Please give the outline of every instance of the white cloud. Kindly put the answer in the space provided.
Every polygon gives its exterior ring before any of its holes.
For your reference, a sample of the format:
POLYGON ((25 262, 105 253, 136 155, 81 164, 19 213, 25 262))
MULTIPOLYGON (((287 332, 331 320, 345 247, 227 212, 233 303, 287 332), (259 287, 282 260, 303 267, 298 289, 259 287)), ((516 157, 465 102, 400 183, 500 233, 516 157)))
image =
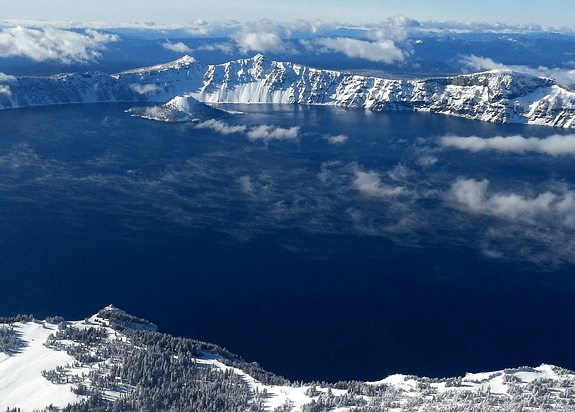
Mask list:
POLYGON ((9 86, 1 85, 0 86, 0 95, 2 95, 11 96, 12 94, 9 86))
POLYGON ((375 41, 383 41, 387 40, 402 41, 407 39, 409 34, 410 29, 421 26, 418 22, 401 15, 400 16, 392 17, 376 26, 371 26, 371 29, 367 33, 368 38, 375 41))
MULTIPOLYGON (((265 19, 243 23, 233 20, 210 21, 198 20, 185 24, 166 24, 147 22, 116 22, 112 23, 100 22, 60 22, 21 20, 0 20, 0 24, 8 26, 17 24, 26 26, 41 27, 80 28, 92 28, 96 29, 119 28, 144 29, 157 31, 182 29, 194 36, 230 37, 241 31, 263 33, 273 33, 283 39, 293 37, 297 35, 312 35, 343 28, 364 32, 366 37, 374 41, 387 40, 402 41, 413 35, 420 33, 426 34, 483 32, 498 33, 523 33, 544 32, 543 27, 534 24, 514 25, 502 23, 480 23, 468 21, 417 21, 402 15, 398 15, 376 24, 326 23, 319 20, 306 20, 284 21, 265 19)), ((554 29, 553 32, 561 32, 566 30, 554 29)))
POLYGON ((92 30, 86 30, 84 34, 51 28, 37 29, 31 29, 20 27, 6 28, 0 31, 0 57, 7 57, 21 56, 37 61, 57 61, 64 64, 81 63, 93 61, 101 55, 99 51, 105 48, 104 44, 120 40, 117 35, 105 34, 92 30))
POLYGON ((265 141, 276 140, 294 140, 298 138, 299 134, 299 127, 284 128, 265 125, 255 126, 248 130, 248 127, 244 125, 229 125, 219 120, 213 119, 197 124, 196 128, 208 128, 222 134, 229 134, 236 133, 245 134, 251 141, 261 140, 265 141))
POLYGON ((297 139, 299 132, 299 127, 283 128, 266 125, 262 125, 253 128, 247 132, 247 135, 250 140, 263 140, 267 141, 272 140, 292 140, 297 139))
POLYGON ((388 64, 405 60, 408 55, 408 53, 398 48, 392 40, 385 40, 376 42, 340 37, 334 38, 322 38, 314 40, 310 43, 321 47, 317 50, 322 53, 337 52, 353 58, 360 58, 372 61, 380 62, 388 64))
MULTIPOLYGON (((419 21, 417 27, 414 31, 422 32, 441 33, 447 34, 450 33, 469 33, 476 32, 499 33, 523 33, 543 32, 544 31, 540 25, 534 24, 520 24, 514 25, 502 23, 483 23, 468 21, 419 21)), ((555 32, 559 32, 562 30, 552 30, 555 32)))
POLYGON ((381 177, 379 173, 375 172, 364 172, 358 169, 354 169, 354 176, 353 187, 363 194, 374 197, 390 197, 399 196, 407 194, 407 190, 402 186, 392 187, 381 182, 381 177))
POLYGON ((250 176, 241 176, 239 179, 240 187, 241 189, 245 194, 253 196, 254 194, 254 186, 251 180, 250 176))
POLYGON ((455 148, 475 152, 492 150, 494 151, 514 153, 536 152, 555 156, 571 154, 575 154, 575 135, 553 135, 543 139, 537 138, 527 138, 518 136, 503 137, 499 136, 491 138, 482 138, 475 136, 466 137, 454 136, 445 136, 440 139, 440 144, 445 147, 455 148))
POLYGON ((167 43, 162 43, 162 45, 165 49, 176 52, 181 53, 191 53, 193 50, 185 44, 182 42, 175 43, 165 42, 167 43))
POLYGON ((327 25, 318 20, 314 21, 297 20, 292 22, 280 22, 275 20, 265 19, 240 25, 235 28, 235 32, 230 36, 237 44, 241 51, 245 53, 250 51, 261 52, 290 53, 297 53, 294 47, 285 40, 300 34, 316 34, 334 27, 333 25, 327 25))
POLYGON ((345 143, 348 139, 348 136, 341 134, 339 135, 334 136, 332 135, 325 135, 323 136, 329 143, 334 144, 341 144, 345 143))
POLYGON ((159 106, 151 106, 153 107, 148 107, 144 109, 142 116, 142 117, 154 119, 162 118, 163 114, 164 114, 162 110, 159 106))
POLYGON ((470 21, 419 21, 400 15, 377 24, 329 23, 325 23, 319 20, 296 20, 290 22, 266 19, 244 23, 234 20, 226 20, 212 21, 198 20, 187 23, 161 23, 149 21, 65 21, 22 19, 0 19, 0 26, 7 27, 14 27, 18 26, 39 28, 48 27, 63 29, 94 29, 98 30, 113 29, 153 30, 157 31, 176 30, 184 30, 194 36, 226 37, 242 29, 273 32, 283 37, 293 36, 297 34, 315 34, 339 28, 346 28, 367 31, 369 38, 375 39, 382 33, 386 39, 403 40, 406 34, 410 35, 420 33, 433 33, 438 34, 482 32, 508 34, 519 34, 545 32, 572 34, 572 30, 565 28, 544 28, 536 24, 481 23, 470 21))
POLYGON ((459 203, 464 205, 473 212, 487 214, 514 220, 532 221, 537 217, 544 214, 550 217, 559 217, 564 225, 575 228, 575 191, 565 191, 559 195, 548 191, 533 197, 529 197, 515 193, 498 193, 488 194, 489 180, 479 180, 458 178, 451 187, 450 197, 459 203))
POLYGON ((416 163, 424 167, 431 166, 438 162, 438 158, 434 156, 422 156, 417 158, 416 163))
POLYGON ((413 173, 407 167, 401 164, 397 164, 394 168, 387 172, 388 175, 392 180, 397 181, 404 181, 413 173))
POLYGON ((232 53, 234 49, 233 45, 229 43, 219 43, 215 44, 207 44, 200 46, 196 48, 197 50, 216 51, 221 51, 225 53, 232 53))
POLYGON ((264 32, 251 32, 241 31, 234 36, 234 39, 237 43, 241 51, 245 53, 252 51, 261 52, 272 52, 279 53, 288 51, 289 47, 277 34, 264 32))
POLYGON ((202 20, 196 20, 184 29, 190 34, 196 36, 209 36, 213 35, 222 36, 228 35, 232 32, 238 29, 242 25, 238 22, 233 20, 218 21, 214 22, 209 22, 202 20))
POLYGON ((269 19, 261 19, 261 20, 245 24, 245 27, 252 31, 265 32, 273 32, 284 38, 293 36, 300 33, 318 33, 333 27, 333 25, 325 24, 319 20, 312 21, 302 20, 297 20, 289 22, 285 22, 269 19))
POLYGON ((0 82, 4 82, 15 81, 16 79, 16 77, 11 75, 8 75, 4 73, 0 72, 0 82))
POLYGON ((154 84, 132 84, 131 83, 130 88, 140 94, 146 94, 152 92, 161 90, 162 89, 158 86, 154 84))
POLYGON ((50 20, 18 19, 0 19, 0 26, 7 27, 23 27, 46 28, 69 29, 93 29, 97 30, 118 29, 151 30, 161 31, 186 29, 190 27, 190 24, 157 23, 148 21, 137 21, 125 22, 111 21, 97 21, 93 20, 87 21, 76 21, 70 20, 66 21, 50 20))
POLYGON ((534 68, 522 65, 506 65, 496 62, 489 58, 479 57, 472 55, 463 58, 461 62, 474 71, 491 70, 509 70, 516 71, 542 77, 551 78, 557 81, 558 83, 570 86, 571 85, 575 85, 575 70, 562 69, 558 68, 550 68, 543 66, 541 66, 534 68))
MULTIPOLYGON (((9 27, 18 27, 16 26, 43 28, 72 29, 93 29, 98 30, 117 29, 145 30, 162 32, 173 30, 183 30, 192 36, 211 37, 230 37, 234 34, 241 31, 252 32, 262 32, 274 33, 281 37, 290 37, 300 34, 313 34, 335 29, 341 26, 340 24, 326 24, 319 20, 305 20, 283 21, 265 19, 243 23, 233 20, 226 20, 212 21, 198 20, 183 24, 173 23, 169 24, 146 21, 134 22, 75 21, 55 21, 24 19, 0 19, 0 26, 9 27)), ((346 24, 345 27, 351 27, 354 25, 346 24)))
POLYGON ((219 120, 212 119, 207 121, 200 123, 195 128, 206 128, 211 129, 222 134, 244 133, 248 128, 244 125, 229 125, 219 120))

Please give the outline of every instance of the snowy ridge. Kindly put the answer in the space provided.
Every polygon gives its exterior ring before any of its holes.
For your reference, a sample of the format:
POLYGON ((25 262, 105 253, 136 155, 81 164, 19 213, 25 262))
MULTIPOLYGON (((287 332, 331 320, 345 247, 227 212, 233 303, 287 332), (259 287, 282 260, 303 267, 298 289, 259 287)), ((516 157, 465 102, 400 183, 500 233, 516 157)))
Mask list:
POLYGON ((498 123, 525 123, 568 128, 575 128, 575 92, 549 79, 517 72, 500 70, 450 77, 419 80, 393 80, 348 74, 341 72, 315 69, 287 62, 267 61, 263 55, 259 54, 249 59, 242 59, 222 64, 205 66, 188 56, 166 64, 131 70, 112 75, 98 73, 66 74, 45 78, 25 77, 3 81, 0 88, 0 109, 55 104, 105 102, 165 102, 177 96, 190 96, 206 103, 258 103, 328 105, 369 109, 374 111, 393 110, 410 110, 430 112, 498 123))
POLYGON ((555 366, 545 365, 479 373, 469 373, 462 377, 434 379, 402 375, 392 375, 378 382, 294 383, 265 371, 256 364, 247 363, 218 346, 189 339, 176 338, 155 332, 155 325, 110 306, 83 321, 65 322, 60 319, 1 319, 0 332, 0 410, 19 408, 23 411, 55 411, 66 407, 68 411, 109 411, 113 410, 196 411, 212 410, 259 411, 420 411, 569 411, 575 409, 575 373, 555 366))

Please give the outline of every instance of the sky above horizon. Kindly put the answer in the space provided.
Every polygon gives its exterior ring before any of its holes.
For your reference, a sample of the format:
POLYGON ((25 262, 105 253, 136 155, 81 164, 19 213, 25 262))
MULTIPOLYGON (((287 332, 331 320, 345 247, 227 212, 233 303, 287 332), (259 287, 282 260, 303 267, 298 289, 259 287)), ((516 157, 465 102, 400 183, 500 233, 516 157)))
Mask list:
POLYGON ((199 20, 213 21, 232 20, 243 22, 260 20, 265 18, 282 21, 291 21, 299 19, 357 24, 366 23, 377 23, 398 15, 403 15, 419 21, 461 21, 485 23, 524 24, 540 25, 543 29, 552 28, 567 28, 575 31, 575 22, 572 18, 575 7, 575 0, 548 0, 544 2, 529 0, 519 0, 504 2, 485 0, 480 3, 467 0, 413 0, 408 3, 385 0, 359 0, 353 3, 341 0, 317 0, 312 4, 303 0, 245 0, 241 2, 229 0, 213 0, 209 2, 202 2, 183 0, 173 0, 168 4, 152 0, 101 0, 97 2, 72 0, 0 0, 3 19, 24 19, 58 21, 149 22, 165 24, 184 24, 199 20))

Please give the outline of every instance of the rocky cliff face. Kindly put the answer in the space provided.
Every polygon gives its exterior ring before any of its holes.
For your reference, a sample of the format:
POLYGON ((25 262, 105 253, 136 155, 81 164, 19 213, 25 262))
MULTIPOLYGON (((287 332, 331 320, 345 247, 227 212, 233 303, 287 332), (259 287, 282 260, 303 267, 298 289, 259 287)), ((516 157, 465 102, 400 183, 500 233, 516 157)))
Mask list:
POLYGON ((328 105, 369 109, 374 111, 395 110, 410 110, 431 112, 496 123, 525 123, 568 128, 575 127, 575 92, 548 79, 510 71, 493 71, 450 77, 419 80, 394 80, 348 74, 340 72, 315 69, 286 62, 267 61, 261 54, 252 58, 239 60, 219 65, 204 66, 188 56, 167 64, 132 70, 112 75, 98 73, 66 74, 45 78, 24 77, 3 82, 0 89, 0 108, 10 108, 56 104, 100 102, 163 102, 180 95, 188 95, 206 103, 258 103, 328 105))

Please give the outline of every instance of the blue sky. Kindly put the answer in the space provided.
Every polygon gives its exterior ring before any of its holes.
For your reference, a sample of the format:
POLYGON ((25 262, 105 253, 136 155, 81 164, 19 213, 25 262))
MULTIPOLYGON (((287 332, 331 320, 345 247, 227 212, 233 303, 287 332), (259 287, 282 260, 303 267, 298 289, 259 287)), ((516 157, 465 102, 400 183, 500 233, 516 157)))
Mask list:
POLYGON ((575 29, 575 0, 548 0, 544 1, 526 0, 505 1, 485 0, 479 2, 468 0, 413 0, 408 2, 365 0, 350 2, 346 0, 317 0, 312 2, 304 0, 265 1, 261 0, 216 0, 204 1, 172 0, 168 2, 153 0, 130 1, 126 0, 100 0, 96 1, 74 0, 0 0, 1 19, 20 19, 80 21, 131 22, 150 21, 158 23, 185 24, 199 19, 208 21, 235 20, 242 22, 258 20, 265 18, 283 21, 290 21, 298 19, 359 24, 364 23, 375 23, 400 14, 421 21, 447 21, 458 20, 474 22, 517 24, 537 24, 546 27, 575 29))

